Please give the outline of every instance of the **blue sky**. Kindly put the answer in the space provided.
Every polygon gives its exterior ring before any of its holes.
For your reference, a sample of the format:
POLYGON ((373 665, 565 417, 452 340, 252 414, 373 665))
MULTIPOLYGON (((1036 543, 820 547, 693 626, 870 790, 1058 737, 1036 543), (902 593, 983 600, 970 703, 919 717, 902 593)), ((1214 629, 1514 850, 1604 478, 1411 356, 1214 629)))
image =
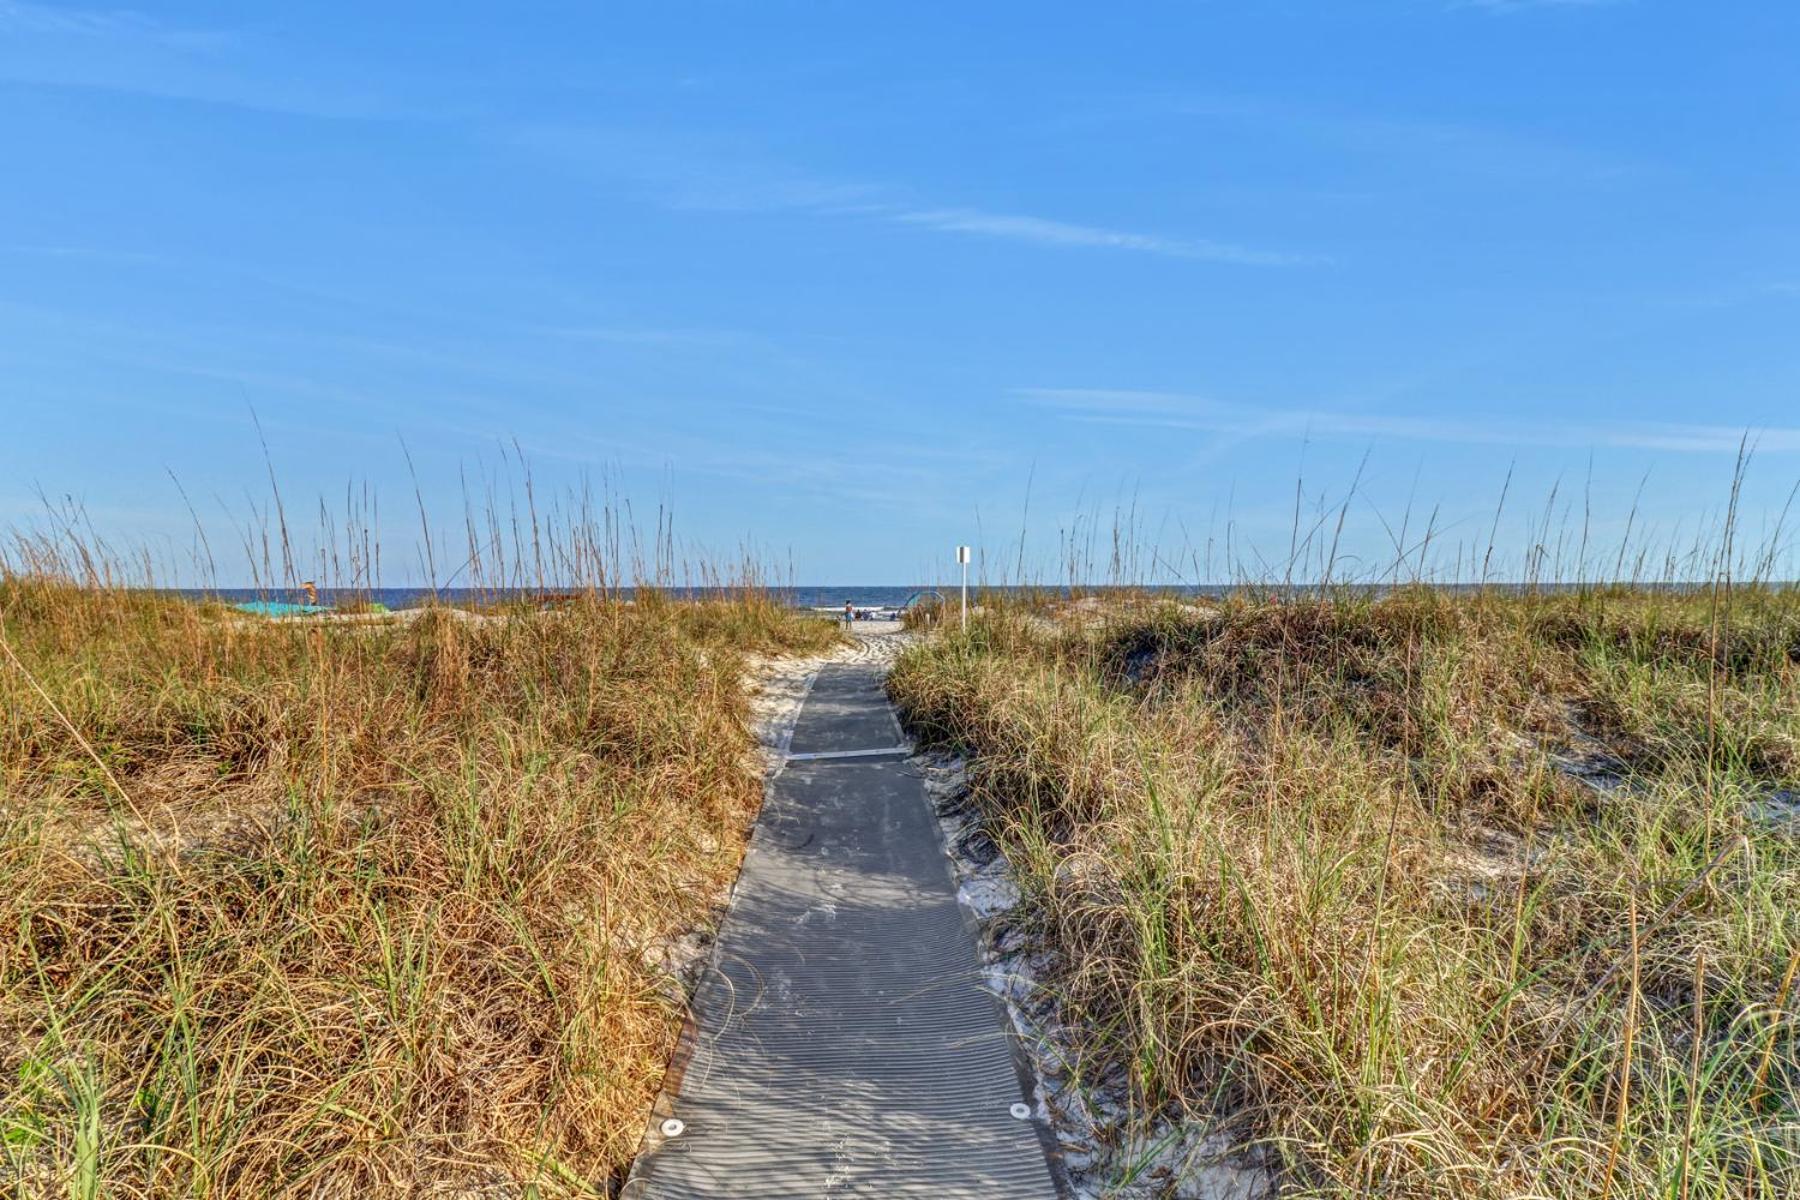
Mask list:
POLYGON ((937 574, 957 541, 978 541, 990 557, 1055 575, 1059 537, 1134 509, 1139 536, 1188 577, 1208 542, 1252 563, 1287 557, 1298 479, 1305 514, 1354 493, 1340 546, 1352 571, 1393 557, 1387 523, 1437 507, 1446 542, 1484 541, 1510 471, 1499 541, 1517 558, 1554 488, 1597 544, 1617 539, 1641 489, 1635 529, 1678 541, 1718 516, 1743 431, 1760 440, 1744 502, 1751 535, 1769 527, 1800 470, 1800 6, 1773 2, 1418 0, 1149 4, 167 4, 133 10, 0 1, 0 522, 32 521, 44 495, 75 497, 105 533, 181 556, 193 527, 172 472, 207 522, 242 521, 268 495, 255 412, 291 509, 375 489, 391 584, 414 582, 409 449, 430 508, 451 519, 516 440, 545 492, 602 479, 645 511, 669 502, 684 542, 727 552, 748 544, 807 582, 908 582, 937 574))

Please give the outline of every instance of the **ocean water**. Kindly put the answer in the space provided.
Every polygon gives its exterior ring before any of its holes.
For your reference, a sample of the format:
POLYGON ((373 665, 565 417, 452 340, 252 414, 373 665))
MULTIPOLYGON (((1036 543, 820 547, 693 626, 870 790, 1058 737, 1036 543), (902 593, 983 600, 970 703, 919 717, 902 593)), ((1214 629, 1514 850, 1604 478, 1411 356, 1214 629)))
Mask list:
MULTIPOLYGON (((860 608, 902 606, 913 596, 933 589, 909 585, 805 585, 766 590, 796 608, 841 608, 846 601, 860 608)), ((433 600, 433 591, 423 588, 377 588, 365 590, 320 588, 317 603, 328 608, 340 601, 375 600, 392 609, 416 607, 433 600)), ((221 588, 213 589, 171 589, 169 593, 193 599, 216 598, 228 603, 273 602, 279 604, 303 603, 307 597, 298 589, 268 588, 221 588)), ((446 588, 436 591, 438 601, 450 603, 492 603, 537 594, 537 589, 446 588)), ((1177 598, 1217 598, 1238 590, 1231 585, 1158 585, 1147 588, 1119 589, 1103 586, 1082 587, 1082 594, 1103 594, 1114 590, 1152 591, 1177 598)), ((1054 593, 1069 594, 1071 589, 994 587, 982 589, 970 585, 970 603, 977 603, 982 594, 1006 594, 1027 590, 1039 595, 1054 593)), ((1577 585, 1496 583, 1490 586, 1503 592, 1574 590, 1577 585)), ((731 594, 736 588, 673 588, 664 590, 680 598, 705 598, 731 594)), ((1704 585, 1686 584, 1646 585, 1656 590, 1689 591, 1704 585)), ((953 584, 934 589, 953 605, 958 599, 958 588, 953 584)), ((1379 593, 1388 590, 1385 585, 1347 585, 1347 591, 1379 593)), ((1434 585, 1449 591, 1476 591, 1476 584, 1441 584, 1434 585)), ((1285 590, 1299 595, 1312 590, 1301 584, 1285 590)), ((636 589, 620 589, 629 599, 636 589)), ((1282 591, 1277 587, 1258 590, 1282 591)))
MULTIPOLYGON (((807 585, 766 589, 770 593, 797 608, 841 608, 846 601, 860 608, 903 606, 911 597, 935 591, 951 604, 958 600, 958 589, 954 584, 933 588, 910 585, 807 585)), ((341 601, 375 600, 392 609, 417 607, 434 599, 430 588, 376 588, 367 590, 319 588, 317 603, 329 607, 341 601)), ((234 604, 259 602, 302 603, 307 599, 299 589, 269 588, 218 588, 214 589, 173 589, 171 593, 196 600, 211 598, 234 604)), ((538 589, 499 589, 449 588, 436 591, 437 601, 449 603, 497 603, 509 598, 536 595, 538 589)), ((1151 589, 1171 595, 1185 597, 1220 596, 1232 589, 1220 586, 1176 586, 1151 589)), ((680 598, 705 598, 731 594, 736 588, 672 588, 663 590, 680 598)), ((978 588, 972 584, 969 589, 970 603, 976 603, 984 590, 990 594, 1028 590, 1009 587, 978 588)), ((1111 588, 1082 588, 1085 594, 1104 593, 1111 588)), ((1068 589, 1038 588, 1027 589, 1038 594, 1068 589)), ((620 589, 628 599, 637 589, 620 589)))
MULTIPOLYGON (((803 608, 827 607, 840 608, 847 601, 858 607, 898 607, 926 589, 902 585, 834 585, 775 588, 768 591, 793 606, 803 608)), ((422 588, 375 588, 366 590, 319 588, 317 604, 328 607, 342 601, 363 600, 380 602, 392 610, 415 607, 433 601, 433 591, 422 588)), ((307 597, 298 589, 272 588, 220 588, 212 589, 173 589, 173 594, 197 600, 215 599, 230 603, 303 603, 307 597)), ((497 603, 513 597, 537 594, 537 589, 499 589, 441 588, 434 595, 440 603, 497 603)), ((734 589, 674 588, 665 590, 680 598, 707 598, 731 593, 734 589)), ((954 588, 937 589, 946 599, 954 601, 957 593, 954 588)), ((627 598, 635 594, 636 589, 621 589, 627 598)), ((970 587, 972 601, 977 589, 970 587)))

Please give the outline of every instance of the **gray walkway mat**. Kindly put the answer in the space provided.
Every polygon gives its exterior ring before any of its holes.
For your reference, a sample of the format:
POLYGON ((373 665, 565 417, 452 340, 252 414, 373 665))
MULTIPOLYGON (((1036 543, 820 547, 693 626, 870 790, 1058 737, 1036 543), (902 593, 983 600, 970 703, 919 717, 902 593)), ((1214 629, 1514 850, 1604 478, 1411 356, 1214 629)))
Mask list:
MULTIPOLYGON (((695 1013, 654 1123, 679 1120, 679 1132, 667 1138, 654 1128, 623 1195, 633 1200, 696 1197, 915 1197, 1052 1198, 1057 1195, 1039 1123, 1013 1112, 1027 1097, 1002 1008, 982 986, 973 930, 958 905, 919 778, 904 759, 863 758, 795 762, 777 777, 758 824, 712 963, 695 996, 695 1013)), ((796 753, 887 747, 899 739, 875 668, 832 667, 822 673, 801 715, 792 746, 796 753)))
POLYGON ((812 687, 795 728, 789 751, 795 755, 897 747, 906 741, 883 690, 884 671, 881 667, 840 665, 824 668, 812 687))

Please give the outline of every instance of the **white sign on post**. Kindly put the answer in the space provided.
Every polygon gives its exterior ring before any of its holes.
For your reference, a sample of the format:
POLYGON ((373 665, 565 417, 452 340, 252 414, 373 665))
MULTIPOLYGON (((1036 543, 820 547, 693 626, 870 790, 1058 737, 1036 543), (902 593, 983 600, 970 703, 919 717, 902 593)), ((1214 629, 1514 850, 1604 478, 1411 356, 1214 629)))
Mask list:
POLYGON ((968 566, 971 555, 971 548, 966 545, 958 545, 957 550, 957 560, 962 568, 961 599, 961 626, 966 629, 968 610, 967 584, 968 572, 968 566))

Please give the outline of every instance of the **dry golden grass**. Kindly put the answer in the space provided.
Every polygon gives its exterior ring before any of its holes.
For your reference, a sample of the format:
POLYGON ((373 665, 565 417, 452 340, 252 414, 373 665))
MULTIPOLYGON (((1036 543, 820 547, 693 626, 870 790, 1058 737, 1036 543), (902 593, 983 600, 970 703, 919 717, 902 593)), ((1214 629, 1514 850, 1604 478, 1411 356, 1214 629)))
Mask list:
POLYGON ((1288 1194, 1474 1197, 1786 1197, 1800 1192, 1800 1054, 1794 1038, 1794 973, 1800 957, 1800 821, 1776 818, 1781 790, 1800 786, 1800 595, 1741 589, 1725 610, 1711 596, 1601 589, 1554 597, 1416 590, 1278 601, 1240 595, 1207 612, 1146 598, 1061 620, 990 598, 981 618, 906 653, 892 683, 914 729, 971 754, 973 796, 1022 880, 1035 936, 1061 953, 1054 985, 1087 1080, 1127 1075, 1136 1112, 1208 1119, 1283 1163, 1288 1194))
POLYGON ((266 622, 134 592, 15 575, 0 581, 0 1169, 6 1190, 45 1196, 603 1195, 632 1155, 682 1012, 681 988, 656 962, 661 945, 700 924, 735 869, 760 793, 740 679, 742 655, 821 647, 837 633, 761 599, 689 604, 581 598, 554 611, 469 620, 438 611, 410 623, 342 625, 266 622))

